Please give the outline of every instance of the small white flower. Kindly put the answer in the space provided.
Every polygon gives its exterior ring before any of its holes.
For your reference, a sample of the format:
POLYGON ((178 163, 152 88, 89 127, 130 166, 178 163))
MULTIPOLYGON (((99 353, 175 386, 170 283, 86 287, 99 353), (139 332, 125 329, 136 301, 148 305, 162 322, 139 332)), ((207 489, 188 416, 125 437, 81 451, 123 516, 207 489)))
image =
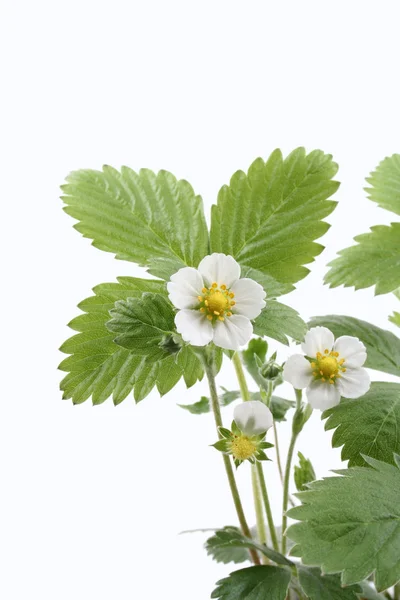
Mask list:
POLYGON ((364 345, 358 338, 350 336, 341 336, 335 341, 333 333, 325 327, 317 326, 309 330, 301 347, 306 357, 300 354, 292 355, 286 362, 283 372, 283 378, 290 383, 297 389, 307 388, 306 393, 308 401, 313 408, 324 410, 339 404, 341 396, 348 398, 357 398, 364 395, 370 389, 370 379, 367 371, 362 367, 367 357, 366 349, 364 345))
POLYGON ((234 410, 234 420, 239 429, 247 436, 250 437, 256 436, 266 432, 273 424, 273 417, 269 408, 263 403, 257 400, 244 402, 236 406, 234 410))
POLYGON ((240 266, 231 255, 216 253, 203 258, 197 269, 190 267, 183 268, 173 275, 167 286, 170 300, 178 310, 174 321, 178 331, 184 340, 195 346, 203 346, 212 341, 216 345, 225 349, 236 350, 250 340, 253 332, 251 320, 256 318, 265 306, 265 292, 261 285, 249 278, 240 278, 240 266))

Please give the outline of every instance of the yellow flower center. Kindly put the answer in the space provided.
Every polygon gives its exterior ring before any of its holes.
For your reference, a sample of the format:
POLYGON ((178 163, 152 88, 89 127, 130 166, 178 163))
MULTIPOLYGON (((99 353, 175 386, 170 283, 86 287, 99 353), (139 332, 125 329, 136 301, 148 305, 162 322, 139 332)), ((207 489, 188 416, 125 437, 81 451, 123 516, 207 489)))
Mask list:
POLYGON ((231 443, 231 451, 234 458, 243 461, 249 458, 253 455, 256 450, 256 444, 247 437, 242 435, 234 438, 231 443))
POLYGON ((339 353, 335 351, 329 351, 329 349, 325 349, 323 354, 318 351, 315 361, 311 362, 311 365, 315 379, 331 384, 335 383, 336 379, 341 377, 341 373, 346 372, 346 368, 342 367, 346 360, 343 358, 339 360, 339 353))
POLYGON ((219 320, 224 321, 226 317, 232 316, 231 308, 235 305, 234 297, 234 293, 229 291, 226 285, 224 284, 219 287, 217 283, 213 283, 210 288, 204 287, 202 290, 202 294, 197 297, 200 304, 199 310, 206 314, 207 318, 211 321, 219 320))

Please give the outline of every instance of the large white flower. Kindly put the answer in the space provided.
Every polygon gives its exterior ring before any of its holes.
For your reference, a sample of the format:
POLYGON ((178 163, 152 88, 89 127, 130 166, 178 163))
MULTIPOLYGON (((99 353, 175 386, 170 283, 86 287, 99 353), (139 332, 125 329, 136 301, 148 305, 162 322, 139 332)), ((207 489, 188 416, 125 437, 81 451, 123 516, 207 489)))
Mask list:
POLYGON ((269 408, 262 401, 247 401, 237 405, 234 410, 234 421, 239 428, 246 436, 251 437, 259 435, 266 432, 273 424, 273 417, 269 408))
POLYGON ((240 266, 230 255, 215 253, 202 259, 197 269, 190 267, 183 268, 173 275, 167 286, 170 300, 178 310, 175 319, 176 327, 184 340, 195 346, 203 346, 212 341, 216 345, 225 349, 236 350, 250 340, 253 330, 251 320, 256 318, 266 304, 264 299, 266 295, 261 285, 249 278, 240 278, 240 266))
POLYGON ((358 338, 350 336, 341 336, 335 341, 333 333, 325 327, 317 326, 309 330, 302 345, 302 349, 306 357, 301 354, 294 354, 286 362, 283 372, 283 378, 290 383, 297 389, 305 388, 308 401, 313 408, 324 410, 339 404, 341 396, 347 398, 357 398, 363 395, 370 389, 370 379, 367 371, 363 368, 367 355, 365 346, 358 338))

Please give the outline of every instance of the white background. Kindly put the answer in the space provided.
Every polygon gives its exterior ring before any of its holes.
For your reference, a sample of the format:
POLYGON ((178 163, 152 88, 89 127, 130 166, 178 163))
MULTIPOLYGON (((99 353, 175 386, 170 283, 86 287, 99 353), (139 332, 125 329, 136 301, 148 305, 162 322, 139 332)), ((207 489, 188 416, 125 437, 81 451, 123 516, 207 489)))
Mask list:
MULTIPOLYGON (((116 409, 110 400, 96 408, 88 402, 76 407, 60 398, 59 346, 71 333, 64 324, 79 313, 76 305, 96 284, 115 280, 116 275, 142 275, 141 270, 94 248, 72 228, 73 221, 63 213, 58 189, 69 170, 103 165, 162 168, 190 181, 209 209, 219 189, 238 168, 246 169, 257 155, 266 158, 277 145, 286 153, 298 145, 330 151, 340 165, 339 207, 329 219, 333 226, 322 242, 328 247, 312 266, 312 274, 285 300, 306 319, 315 314, 339 313, 356 316, 390 329, 386 316, 397 308, 394 296, 374 297, 373 291, 330 290, 322 284, 327 262, 356 235, 376 223, 389 223, 393 216, 364 199, 364 177, 386 156, 400 151, 398 1, 241 1, 31 1, 3 0, 1 11, 1 139, 2 273, 0 463, 0 541, 1 559, 0 597, 6 600, 121 600, 166 598, 200 600, 208 598, 216 580, 233 568, 213 563, 202 550, 204 535, 177 536, 182 530, 236 523, 220 457, 209 445, 216 439, 211 416, 195 417, 175 406, 177 402, 195 402, 206 389, 205 382, 186 392, 181 384, 161 400, 155 392, 137 407, 131 397, 116 409)), ((318 414, 313 416, 298 445, 313 461, 319 477, 340 464, 340 451, 333 451, 318 414)), ((279 522, 281 489, 273 462, 265 467, 275 514, 279 522)), ((238 478, 249 521, 254 521, 247 466, 240 468, 238 478)), ((232 388, 233 371, 227 363, 219 382, 232 388)), ((282 446, 288 442, 288 427, 281 426, 282 446)), ((289 351, 274 341, 282 361, 289 351)), ((223 417, 229 423, 232 410, 227 408, 223 417)))

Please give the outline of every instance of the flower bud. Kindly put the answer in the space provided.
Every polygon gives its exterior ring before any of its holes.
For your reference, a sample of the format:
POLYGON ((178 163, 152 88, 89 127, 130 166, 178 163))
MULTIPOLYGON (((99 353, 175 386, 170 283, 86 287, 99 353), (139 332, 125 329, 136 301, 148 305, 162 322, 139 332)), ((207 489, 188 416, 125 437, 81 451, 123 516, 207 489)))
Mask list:
POLYGON ((259 435, 267 431, 273 424, 273 417, 269 408, 263 403, 257 400, 258 401, 247 401, 236 406, 234 412, 234 420, 239 429, 247 436, 251 437, 259 435))

